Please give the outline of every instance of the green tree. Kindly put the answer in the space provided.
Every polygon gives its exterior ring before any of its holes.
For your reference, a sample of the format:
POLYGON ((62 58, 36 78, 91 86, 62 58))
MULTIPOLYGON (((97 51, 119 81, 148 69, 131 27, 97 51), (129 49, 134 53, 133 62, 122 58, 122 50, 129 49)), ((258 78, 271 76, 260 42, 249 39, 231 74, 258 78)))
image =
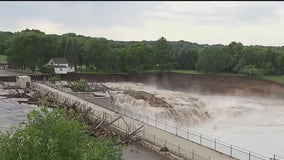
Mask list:
POLYGON ((186 70, 191 69, 195 69, 195 65, 198 57, 198 52, 195 50, 185 50, 178 56, 177 61, 178 69, 184 69, 186 70))
POLYGON ((106 54, 107 56, 109 51, 110 53, 110 48, 108 42, 105 38, 93 38, 86 42, 85 51, 85 62, 86 64, 91 66, 91 71, 92 69, 93 64, 98 72, 102 68, 107 60, 106 54))
POLYGON ((230 55, 226 54, 222 49, 216 48, 210 48, 208 47, 204 49, 199 53, 196 65, 196 69, 201 71, 205 71, 206 73, 213 72, 222 72, 228 69, 229 67, 230 55))
POLYGON ((238 64, 240 60, 243 55, 243 48, 244 48, 242 44, 242 43, 239 42, 239 43, 232 41, 229 45, 224 47, 224 49, 223 49, 225 53, 231 55, 230 62, 230 67, 229 67, 231 72, 232 70, 234 73, 234 67, 238 64))
POLYGON ((129 47, 125 48, 122 50, 124 55, 123 56, 122 60, 124 64, 125 70, 123 71, 130 72, 136 72, 140 73, 144 70, 150 68, 152 60, 151 55, 151 48, 146 45, 141 43, 137 43, 137 44, 130 45, 129 47))
POLYGON ((96 137, 90 137, 88 133, 88 126, 82 122, 82 118, 74 116, 68 117, 64 114, 62 110, 56 109, 51 111, 44 107, 38 111, 32 111, 28 116, 28 122, 26 126, 15 127, 0 135, 0 160, 68 160, 110 160, 108 159, 116 160, 120 160, 122 155, 121 148, 120 146, 115 146, 112 139, 107 139, 96 137))
POLYGON ((108 55, 107 54, 107 59, 104 64, 104 67, 106 71, 117 72, 122 71, 122 62, 123 64, 121 56, 123 54, 121 49, 117 48, 113 48, 115 49, 111 49, 111 51, 107 53, 108 55))
POLYGON ((6 53, 8 57, 7 59, 10 66, 18 68, 28 68, 34 71, 37 66, 39 67, 45 64, 50 58, 54 50, 51 39, 43 33, 36 30, 26 30, 21 32, 15 33, 12 37, 7 40, 7 47, 6 53))
POLYGON ((155 43, 153 47, 153 54, 154 62, 160 70, 162 72, 166 69, 171 69, 174 65, 174 57, 171 52, 171 47, 167 41, 166 38, 162 37, 155 42, 155 43))
POLYGON ((63 34, 61 37, 60 48, 59 46, 60 53, 60 57, 64 57, 71 63, 75 65, 76 68, 77 66, 77 64, 82 64, 82 54, 83 50, 82 43, 82 38, 80 38, 74 33, 70 33, 66 34, 63 34))
POLYGON ((0 30, 0 54, 4 54, 6 49, 7 49, 6 44, 5 46, 5 41, 10 38, 13 34, 12 32, 1 32, 0 30))

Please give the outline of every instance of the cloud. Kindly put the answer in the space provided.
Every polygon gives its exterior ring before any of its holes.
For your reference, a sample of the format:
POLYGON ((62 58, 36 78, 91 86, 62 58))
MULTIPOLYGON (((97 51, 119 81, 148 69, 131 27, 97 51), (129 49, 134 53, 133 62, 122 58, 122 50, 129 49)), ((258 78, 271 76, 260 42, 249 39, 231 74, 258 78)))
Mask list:
POLYGON ((284 41, 280 34, 284 25, 284 2, 248 2, 232 1, 222 2, 218 1, 208 2, 188 2, 184 1, 178 2, 146 2, 138 1, 132 2, 82 1, 84 2, 76 1, 63 2, 57 1, 49 1, 37 2, 29 1, 19 2, 0 2, 0 30, 11 31, 19 31, 28 28, 39 29, 49 34, 51 33, 60 34, 71 32, 88 36, 104 37, 109 39, 122 40, 155 40, 162 36, 166 37, 169 40, 183 40, 200 43, 220 43, 227 44, 233 41, 239 41, 245 44, 278 45, 283 45, 284 41))
POLYGON ((42 18, 49 19, 56 23, 61 23, 65 25, 80 26, 110 27, 115 26, 123 26, 127 27, 138 26, 142 26, 147 19, 143 14, 155 10, 155 3, 135 2, 75 2, 5 2, 7 3, 1 2, 0 10, 2 22, 9 23, 16 23, 21 20, 32 20, 42 18))
MULTIPOLYGON (((283 17, 284 19, 283 12, 279 13, 284 10, 284 2, 281 6, 277 3, 245 2, 183 2, 177 3, 169 2, 165 2, 163 5, 164 10, 167 10, 167 14, 175 15, 176 19, 172 20, 179 21, 187 21, 193 24, 202 25, 210 25, 229 26, 252 25, 259 25, 272 23, 283 22, 283 17)), ((163 17, 166 19, 168 17, 163 17)))

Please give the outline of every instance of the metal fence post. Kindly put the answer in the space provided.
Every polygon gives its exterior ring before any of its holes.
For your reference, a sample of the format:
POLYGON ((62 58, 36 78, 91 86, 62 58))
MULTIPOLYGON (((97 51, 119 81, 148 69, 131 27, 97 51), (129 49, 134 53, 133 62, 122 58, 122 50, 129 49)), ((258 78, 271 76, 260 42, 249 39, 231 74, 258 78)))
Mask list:
POLYGON ((177 126, 175 126, 176 130, 176 136, 177 134, 177 126))
POLYGON ((155 126, 157 129, 157 119, 155 119, 155 126))
POLYGON ((231 149, 230 154, 232 157, 232 146, 231 144, 231 149))
POLYGON ((202 135, 200 133, 200 145, 202 141, 202 135))
POLYGON ((147 125, 148 123, 148 114, 147 116, 147 125))
POLYGON ((215 141, 214 148, 216 151, 216 138, 215 140, 214 143, 215 141))
POLYGON ((118 128, 120 128, 119 125, 119 118, 118 121, 118 128))
POLYGON ((192 156, 192 160, 194 160, 194 151, 193 149, 192 156))
POLYGON ((178 144, 178 151, 180 157, 180 144, 178 144))
POLYGON ((187 138, 189 141, 189 132, 187 130, 187 138))
POLYGON ((249 150, 249 160, 250 160, 250 159, 251 155, 250 157, 251 152, 249 150))

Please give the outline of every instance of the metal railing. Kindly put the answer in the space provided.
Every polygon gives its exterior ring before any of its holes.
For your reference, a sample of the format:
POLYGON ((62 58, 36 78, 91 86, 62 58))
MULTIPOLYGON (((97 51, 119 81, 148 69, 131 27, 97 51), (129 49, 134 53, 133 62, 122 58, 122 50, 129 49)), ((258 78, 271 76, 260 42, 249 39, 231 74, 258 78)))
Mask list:
POLYGON ((146 116, 130 111, 126 108, 119 106, 115 105, 104 99, 100 98, 96 98, 90 93, 75 93, 70 90, 58 85, 53 84, 49 83, 44 83, 51 87, 74 95, 79 97, 87 101, 101 106, 108 109, 119 113, 130 118, 140 121, 177 136, 196 143, 209 148, 215 151, 217 151, 230 156, 237 159, 244 160, 284 160, 284 157, 274 155, 273 157, 268 157, 258 154, 237 146, 212 138, 190 130, 181 128, 175 125, 170 124, 166 122, 158 120, 152 117, 146 116))

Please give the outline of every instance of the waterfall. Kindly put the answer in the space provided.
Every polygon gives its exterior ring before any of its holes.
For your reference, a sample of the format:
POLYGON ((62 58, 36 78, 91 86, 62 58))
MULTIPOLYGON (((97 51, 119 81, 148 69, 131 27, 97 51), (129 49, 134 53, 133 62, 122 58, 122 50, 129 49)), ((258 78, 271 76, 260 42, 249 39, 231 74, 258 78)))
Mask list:
POLYGON ((169 121, 173 122, 177 125, 187 126, 191 126, 196 125, 205 121, 211 118, 208 111, 206 109, 206 105, 197 98, 193 97, 186 93, 182 92, 173 91, 165 90, 159 90, 154 87, 150 86, 146 86, 145 84, 139 83, 105 83, 105 85, 115 90, 110 92, 115 100, 115 104, 127 109, 130 111, 138 113, 147 116, 151 117, 159 119, 157 120, 169 121), (148 102, 142 99, 138 99, 131 96, 124 92, 129 90, 136 91, 142 91, 147 93, 152 94, 156 97, 168 103, 172 107, 170 108, 165 107, 164 108, 162 104, 161 107, 152 105, 148 102))

